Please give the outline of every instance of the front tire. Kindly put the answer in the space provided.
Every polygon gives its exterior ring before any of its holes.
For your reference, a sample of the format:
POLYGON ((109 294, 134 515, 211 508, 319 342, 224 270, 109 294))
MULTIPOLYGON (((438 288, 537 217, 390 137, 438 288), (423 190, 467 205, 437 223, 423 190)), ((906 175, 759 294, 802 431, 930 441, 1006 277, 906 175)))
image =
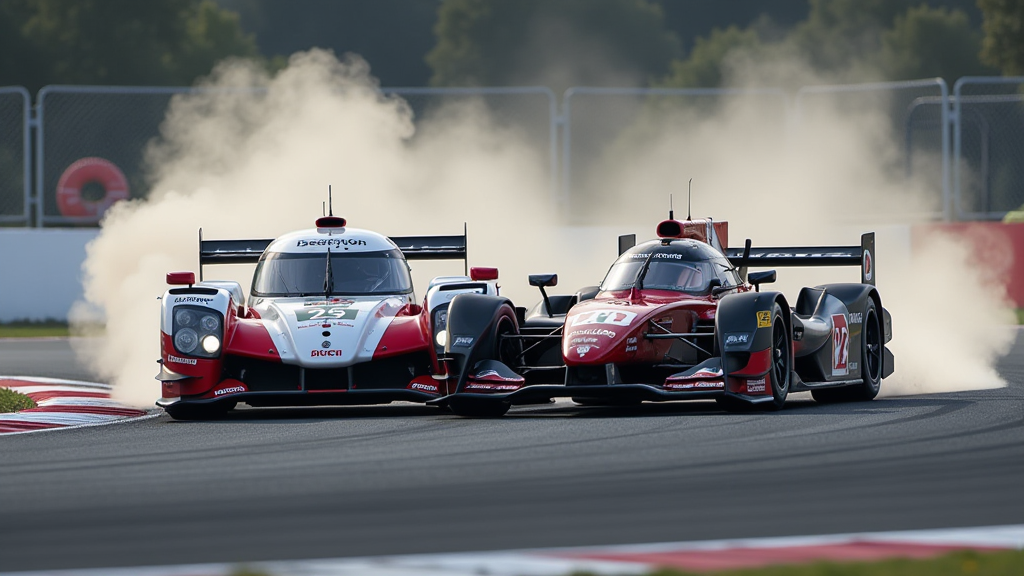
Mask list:
POLYGON ((791 378, 792 364, 791 339, 784 320, 782 307, 776 302, 773 308, 773 315, 771 361, 770 377, 773 397, 772 402, 763 404, 768 410, 778 410, 783 407, 788 396, 791 378))

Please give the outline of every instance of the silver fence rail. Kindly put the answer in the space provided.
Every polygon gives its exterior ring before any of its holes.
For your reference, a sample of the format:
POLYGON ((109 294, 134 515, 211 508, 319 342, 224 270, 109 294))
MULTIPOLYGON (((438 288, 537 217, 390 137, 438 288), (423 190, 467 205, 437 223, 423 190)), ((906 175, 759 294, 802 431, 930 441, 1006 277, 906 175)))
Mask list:
MULTIPOLYGON (((515 127, 549 163, 551 197, 560 210, 570 211, 593 193, 591 169, 614 157, 608 152, 637 134, 639 125, 649 134, 677 129, 679 125, 661 121, 671 115, 706 112, 731 100, 748 98, 764 108, 765 114, 778 119, 780 143, 812 117, 817 106, 836 105, 849 110, 871 107, 887 111, 894 140, 902 143, 903 158, 897 163, 907 176, 928 181, 942 210, 930 216, 947 220, 998 219, 1024 203, 1024 77, 965 77, 957 81, 951 94, 943 79, 897 82, 803 87, 792 97, 780 89, 650 89, 579 87, 567 89, 561 100, 547 87, 433 88, 385 88, 381 91, 405 98, 419 121, 467 99, 482 103, 498 123, 515 127)), ((96 225, 99 216, 69 214, 57 200, 60 179, 81 159, 101 158, 120 168, 130 197, 144 197, 148 192, 142 156, 148 144, 157 137, 171 99, 176 95, 218 89, 132 87, 47 86, 38 92, 33 110, 30 94, 22 87, 0 87, 0 224, 45 226, 96 225)))
POLYGON ((24 87, 0 87, 0 223, 29 225, 30 215, 31 157, 30 152, 30 95, 24 87))
POLYGON ((1008 211, 1019 210, 1024 204, 1024 77, 962 77, 954 83, 953 98, 954 149, 952 159, 956 219, 963 220, 1001 219, 1008 211))
MULTIPOLYGON (((907 177, 922 177, 915 159, 929 154, 941 158, 941 171, 937 174, 930 174, 931 188, 942 193, 937 203, 941 211, 922 215, 950 220, 954 203, 949 171, 950 137, 949 90, 945 81, 939 78, 897 82, 884 82, 838 85, 804 86, 797 91, 794 108, 797 126, 813 113, 816 106, 828 106, 832 110, 842 110, 850 113, 888 111, 892 140, 898 142, 902 135, 904 156, 901 168, 907 177), (918 110, 925 102, 936 102, 937 106, 930 111, 937 117, 924 119, 924 110, 918 110)), ((881 165, 888 161, 880 155, 876 161, 881 165)))

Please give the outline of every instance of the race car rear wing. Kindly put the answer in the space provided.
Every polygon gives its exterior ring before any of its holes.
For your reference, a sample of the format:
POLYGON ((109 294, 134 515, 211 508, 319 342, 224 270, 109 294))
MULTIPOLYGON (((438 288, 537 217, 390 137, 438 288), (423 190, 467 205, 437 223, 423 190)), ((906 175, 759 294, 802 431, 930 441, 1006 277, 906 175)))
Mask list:
MULTIPOLYGON (((406 236, 389 238, 403 253, 408 260, 431 260, 460 259, 464 261, 465 274, 468 275, 468 264, 467 235, 464 228, 464 235, 430 236, 406 236)), ((199 234, 199 278, 203 280, 203 266, 210 264, 225 264, 256 263, 273 239, 204 240, 201 228, 199 234)))
POLYGON ((749 267, 804 267, 827 266, 859 266, 861 270, 861 283, 875 285, 874 261, 875 245, 874 232, 862 234, 860 246, 794 247, 751 247, 749 239, 745 248, 731 248, 726 250, 726 255, 733 264, 742 269, 749 267))

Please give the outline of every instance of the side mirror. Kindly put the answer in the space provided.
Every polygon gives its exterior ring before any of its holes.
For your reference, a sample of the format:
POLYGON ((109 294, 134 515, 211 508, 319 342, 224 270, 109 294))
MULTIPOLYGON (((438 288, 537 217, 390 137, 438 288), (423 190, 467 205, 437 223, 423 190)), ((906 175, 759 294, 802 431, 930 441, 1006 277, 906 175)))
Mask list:
POLYGON ((169 285, 191 285, 195 284, 195 276, 194 272, 178 271, 180 272, 170 272, 166 274, 166 283, 169 285))
POLYGON ((544 302, 545 307, 548 313, 548 317, 553 317, 550 299, 543 287, 551 287, 557 285, 557 274, 538 274, 538 275, 529 275, 529 282, 531 286, 535 286, 539 288, 544 302))
POLYGON ((490 267, 470 267, 470 276, 473 281, 479 281, 498 280, 498 269, 490 267))
POLYGON ((777 276, 775 270, 768 270, 766 271, 753 272, 748 274, 748 281, 755 286, 755 290, 759 292, 759 285, 763 283, 772 283, 776 281, 777 276))
POLYGON ((531 286, 542 287, 552 287, 557 285, 557 274, 537 274, 529 276, 529 282, 531 286))
POLYGON ((621 255, 628 250, 636 245, 636 234, 630 234, 628 235, 620 235, 618 238, 618 255, 622 256, 621 255))

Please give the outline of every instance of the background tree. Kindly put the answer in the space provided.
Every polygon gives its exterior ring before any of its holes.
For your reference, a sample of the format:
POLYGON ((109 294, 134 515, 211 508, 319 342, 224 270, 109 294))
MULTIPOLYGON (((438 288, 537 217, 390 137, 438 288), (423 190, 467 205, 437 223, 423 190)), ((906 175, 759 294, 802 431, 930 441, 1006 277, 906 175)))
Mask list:
POLYGON ((437 86, 474 85, 545 84, 557 90, 573 85, 645 85, 651 78, 665 73, 672 58, 679 55, 679 40, 665 25, 662 11, 657 4, 644 0, 519 0, 515 2, 498 2, 486 0, 443 0, 435 29, 437 43, 426 58, 433 72, 431 83, 437 86))
POLYGON ((984 15, 983 25, 984 35, 982 57, 985 62, 1002 70, 1004 75, 1024 75, 1024 0, 978 0, 978 4, 984 15))
POLYGON ((972 74, 990 74, 994 72, 983 65, 978 56, 982 38, 981 30, 972 26, 964 12, 922 5, 908 9, 904 14, 896 16, 893 26, 882 33, 882 46, 876 58, 879 69, 887 79, 901 79, 943 77, 951 85, 959 77, 972 74))
POLYGON ((0 61, 0 85, 20 84, 33 91, 46 84, 161 85, 191 85, 197 76, 208 73, 217 61, 228 56, 258 57, 254 39, 241 31, 236 14, 223 10, 210 0, 149 0, 142 2, 131 0, 4 0, 4 24, 12 34, 1 42, 19 48, 15 58, 7 57, 0 61))

